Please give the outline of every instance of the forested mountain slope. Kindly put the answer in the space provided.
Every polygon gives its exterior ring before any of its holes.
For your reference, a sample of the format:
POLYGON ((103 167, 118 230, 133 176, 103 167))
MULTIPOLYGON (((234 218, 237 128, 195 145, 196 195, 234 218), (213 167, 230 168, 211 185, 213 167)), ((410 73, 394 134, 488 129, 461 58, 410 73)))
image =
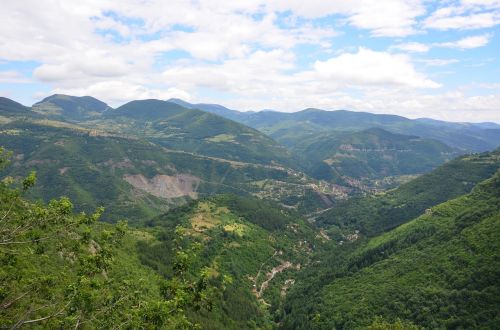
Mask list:
POLYGON ((292 285, 301 268, 308 265, 313 249, 319 249, 326 241, 310 226, 291 212, 270 203, 256 199, 223 195, 193 202, 146 222, 146 225, 161 229, 157 236, 161 244, 152 245, 140 244, 139 249, 143 263, 155 269, 161 274, 170 274, 167 266, 170 262, 168 252, 171 248, 173 228, 180 225, 185 238, 193 244, 199 243, 199 250, 192 266, 194 271, 205 267, 210 274, 223 274, 231 277, 232 283, 226 287, 224 295, 214 301, 214 313, 189 313, 191 319, 203 325, 203 329, 231 329, 274 328, 272 316, 282 305, 288 288, 292 285))
POLYGON ((397 228, 379 236, 345 245, 318 264, 306 270, 290 293, 284 307, 285 316, 282 329, 348 329, 363 328, 371 324, 378 315, 392 323, 398 318, 423 328, 473 328, 496 329, 500 324, 500 316, 498 312, 500 289, 498 283, 500 264, 500 243, 500 171, 493 177, 477 185, 470 194, 454 199, 433 207, 423 215, 397 228))
MULTIPOLYGON (((11 177, 4 177, 0 184, 0 213, 2 217, 0 233, 0 328, 18 329, 23 328, 52 329, 56 328, 95 329, 125 328, 130 329, 144 328, 151 329, 190 329, 197 326, 188 319, 187 311, 203 310, 210 311, 212 302, 225 292, 224 286, 229 282, 229 277, 219 274, 210 274, 203 270, 196 272, 188 266, 196 249, 184 242, 181 233, 170 233, 174 239, 173 248, 165 251, 169 256, 170 263, 164 267, 171 270, 167 277, 142 263, 138 246, 151 246, 161 244, 154 236, 154 228, 129 230, 124 221, 114 225, 98 223, 103 210, 99 208, 90 213, 73 214, 73 206, 70 200, 64 197, 51 200, 48 204, 27 202, 22 196, 36 184, 36 175, 33 173, 17 181, 11 177)), ((0 148, 0 169, 6 165, 6 152, 0 148)))
POLYGON ((32 106, 33 110, 50 119, 65 120, 76 122, 90 119, 100 117, 104 112, 113 109, 105 103, 95 98, 88 96, 79 97, 60 94, 56 94, 45 98, 41 101, 36 103, 32 106))
POLYGON ((424 138, 436 139, 452 147, 468 151, 485 151, 493 149, 500 145, 500 128, 484 128, 479 125, 475 125, 459 123, 449 123, 439 126, 424 121, 414 120, 399 116, 347 111, 343 110, 333 111, 327 111, 316 109, 308 109, 294 113, 260 112, 248 116, 241 122, 258 129, 274 138, 285 145, 292 146, 303 139, 323 132, 336 131, 357 131, 374 127, 382 128, 391 132, 408 135, 414 135, 424 138))
POLYGON ((256 130, 222 117, 194 109, 188 109, 171 102, 156 100, 143 100, 130 102, 105 114, 106 120, 95 124, 105 130, 118 130, 125 133, 138 135, 168 148, 198 153, 209 156, 225 158, 232 160, 264 164, 277 163, 291 165, 290 156, 286 149, 268 137, 256 130))
POLYGON ((262 131, 286 146, 293 146, 305 139, 333 131, 359 131, 374 127, 382 128, 391 132, 407 135, 411 135, 438 140, 452 147, 466 151, 473 151, 478 152, 491 150, 500 146, 500 128, 498 124, 484 123, 457 123, 425 119, 412 120, 401 116, 342 110, 329 111, 311 108, 291 113, 273 111, 241 112, 227 109, 219 105, 202 105, 192 104, 179 100, 174 100, 176 103, 198 108, 209 112, 213 112, 262 131), (216 111, 222 107, 223 111, 216 111))
POLYGON ((438 204, 467 193, 477 184, 494 174, 500 167, 500 148, 492 152, 463 156, 448 162, 430 173, 421 176, 392 190, 383 193, 341 201, 329 210, 316 217, 317 224, 321 226, 332 226, 331 229, 354 230, 360 230, 362 234, 373 235, 395 227, 423 213, 426 209, 438 204))
POLYGON ((477 125, 445 123, 438 127, 436 122, 416 121, 397 116, 344 111, 326 111, 311 109, 291 114, 270 111, 243 113, 212 104, 192 104, 176 99, 170 101, 152 100, 133 101, 113 110, 103 102, 90 97, 76 97, 64 95, 53 95, 34 105, 33 109, 47 118, 60 120, 110 133, 137 137, 148 140, 167 148, 236 161, 264 164, 278 164, 306 172, 313 177, 346 186, 354 186, 359 189, 391 186, 392 181, 399 182, 397 176, 419 174, 430 170, 458 153, 471 149, 485 150, 494 147, 497 135, 496 129, 489 125, 487 129, 477 125), (448 130, 452 130, 458 139, 469 141, 479 138, 475 147, 462 145, 459 141, 451 141, 457 150, 427 139, 418 140, 415 136, 435 135, 441 141, 448 130), (256 130, 224 118, 224 116, 257 128, 269 134, 288 146, 288 150, 269 137, 256 130), (400 136, 391 134, 375 127, 382 127, 392 132, 401 132, 400 136), (350 146, 352 150, 346 150, 345 146, 350 146), (359 146, 352 147, 359 140, 359 146), (368 155, 367 149, 373 151, 368 155), (349 179, 362 180, 356 182, 349 179))
POLYGON ((79 97, 57 94, 48 97, 33 105, 33 110, 46 118, 74 123, 99 130, 142 137, 169 148, 247 162, 268 163, 272 162, 291 165, 290 156, 285 149, 273 140, 256 130, 230 120, 198 110, 184 107, 172 102, 157 100, 142 100, 129 102, 116 109, 112 109, 105 103, 89 96, 79 97))
POLYGON ((358 179, 375 179, 398 175, 419 174, 427 172, 458 155, 457 151, 438 141, 411 136, 391 133, 379 128, 371 128, 358 132, 334 132, 307 138, 296 144, 291 150, 298 155, 302 156, 305 162, 309 162, 309 169, 312 175, 331 180, 342 180, 342 176, 358 179))
POLYGON ((93 130, 56 121, 38 120, 19 120, 0 126, 0 144, 14 152, 13 163, 6 172, 17 177, 26 175, 32 170, 37 170, 39 184, 30 191, 29 198, 48 200, 61 196, 68 196, 74 201, 76 209, 89 211, 99 206, 107 207, 102 219, 110 221, 126 218, 133 222, 151 217, 190 200, 219 193, 265 196, 278 202, 283 202, 308 212, 326 206, 322 199, 326 196, 331 199, 342 198, 348 193, 348 189, 325 184, 321 185, 301 173, 285 167, 253 163, 237 162, 180 151, 167 150, 150 142, 133 137, 93 130))
POLYGON ((4 97, 0 97, 0 115, 2 118, 2 122, 7 121, 21 117, 40 117, 34 112, 30 110, 32 109, 10 99, 4 97))

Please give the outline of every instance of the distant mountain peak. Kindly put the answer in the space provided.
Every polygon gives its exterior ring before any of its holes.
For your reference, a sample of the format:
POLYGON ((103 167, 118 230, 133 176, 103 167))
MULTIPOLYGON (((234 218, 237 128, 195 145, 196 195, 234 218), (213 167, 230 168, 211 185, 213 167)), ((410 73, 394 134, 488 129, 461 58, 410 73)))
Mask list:
POLYGON ((59 94, 57 93, 46 97, 41 101, 40 101, 34 104, 39 104, 45 102, 61 101, 82 102, 93 102, 97 104, 100 104, 103 109, 104 107, 109 108, 109 106, 104 102, 94 97, 90 96, 75 96, 64 94, 59 94))
POLYGON ((113 109, 104 102, 91 96, 74 96, 62 94, 53 94, 34 104, 33 106, 33 110, 50 118, 57 119, 80 120, 94 118, 99 116, 106 111, 113 109))
POLYGON ((105 114, 108 118, 117 117, 128 117, 139 120, 155 120, 168 117, 169 116, 182 113, 188 111, 193 111, 192 109, 185 107, 174 102, 167 101, 156 99, 146 99, 142 100, 137 100, 131 101, 119 107, 112 111, 110 111, 105 114))

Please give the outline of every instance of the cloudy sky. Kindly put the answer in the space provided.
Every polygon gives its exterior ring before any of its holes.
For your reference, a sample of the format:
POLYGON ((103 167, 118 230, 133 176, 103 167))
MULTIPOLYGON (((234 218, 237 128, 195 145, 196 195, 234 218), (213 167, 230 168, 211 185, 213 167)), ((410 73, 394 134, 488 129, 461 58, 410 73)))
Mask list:
POLYGON ((136 99, 177 97, 193 102, 218 103, 240 110, 272 109, 289 112, 311 107, 399 114, 409 117, 428 117, 456 121, 500 121, 500 0, 427 1, 423 0, 262 0, 208 0, 192 1, 162 0, 2 0, 0 15, 0 94, 28 105, 53 93, 94 96, 114 106, 136 99))

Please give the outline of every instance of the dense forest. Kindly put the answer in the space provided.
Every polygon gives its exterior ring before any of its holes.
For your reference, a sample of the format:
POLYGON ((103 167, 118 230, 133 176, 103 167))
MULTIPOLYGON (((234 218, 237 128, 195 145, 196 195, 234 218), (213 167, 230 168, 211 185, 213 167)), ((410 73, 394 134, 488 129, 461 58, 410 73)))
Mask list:
POLYGON ((283 328, 305 329, 358 328, 369 326, 377 315, 392 322, 399 319, 422 328, 496 328, 500 321, 498 310, 500 294, 498 284, 500 266, 498 257, 500 226, 500 172, 474 187, 471 193, 432 207, 423 215, 381 235, 355 242, 351 247, 334 251, 335 255, 329 254, 318 264, 302 273, 303 279, 290 293, 284 308, 286 315, 283 328))

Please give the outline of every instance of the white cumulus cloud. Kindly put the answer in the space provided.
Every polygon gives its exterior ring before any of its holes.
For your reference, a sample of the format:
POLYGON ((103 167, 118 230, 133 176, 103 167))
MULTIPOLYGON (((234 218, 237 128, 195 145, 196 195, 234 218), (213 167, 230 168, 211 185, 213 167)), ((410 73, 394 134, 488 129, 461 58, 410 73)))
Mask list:
POLYGON ((417 72, 408 56, 400 54, 392 54, 385 52, 379 52, 364 48, 360 48, 357 53, 347 53, 325 61, 317 61, 314 65, 315 71, 322 77, 329 80, 343 82, 351 86, 382 85, 391 85, 408 86, 416 88, 435 88, 440 87, 440 84, 428 79, 424 74, 417 72))

